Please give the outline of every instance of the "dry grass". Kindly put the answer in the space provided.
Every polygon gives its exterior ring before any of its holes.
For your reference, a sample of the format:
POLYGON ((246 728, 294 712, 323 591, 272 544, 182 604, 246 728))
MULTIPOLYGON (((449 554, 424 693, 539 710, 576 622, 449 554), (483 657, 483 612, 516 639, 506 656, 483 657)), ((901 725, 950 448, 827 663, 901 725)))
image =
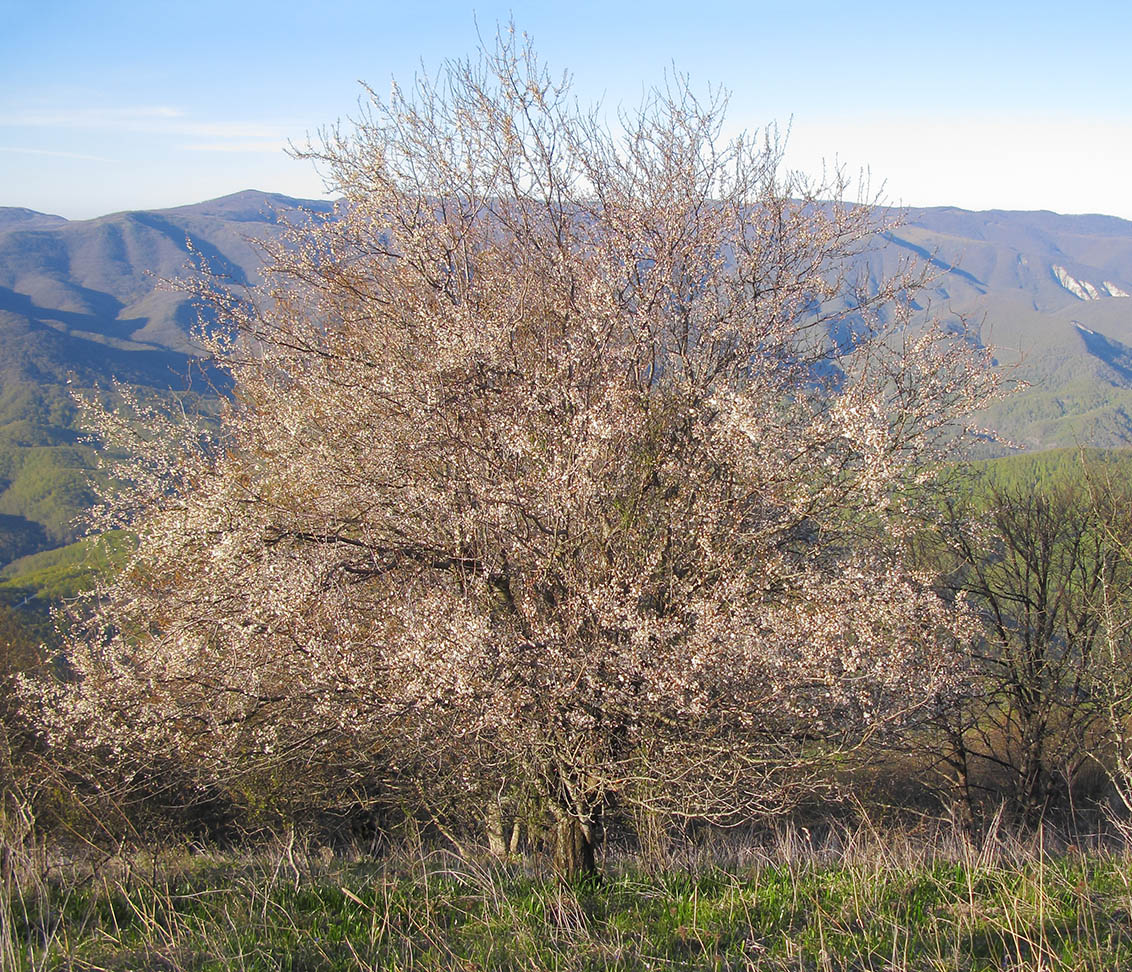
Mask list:
POLYGON ((172 848, 82 864, 52 859, 41 845, 10 845, 3 894, 0 963, 5 970, 193 970, 583 970, 708 969, 721 970, 1108 970, 1132 967, 1132 857, 1120 848, 1070 846, 1037 835, 1024 841, 994 831, 977 845, 943 830, 929 837, 887 833, 868 827, 834 832, 820 840, 800 829, 786 829, 773 841, 755 844, 722 839, 678 849, 667 866, 644 868, 632 856, 607 859, 605 882, 589 887, 566 887, 533 865, 407 845, 380 860, 284 846, 240 854, 172 848))

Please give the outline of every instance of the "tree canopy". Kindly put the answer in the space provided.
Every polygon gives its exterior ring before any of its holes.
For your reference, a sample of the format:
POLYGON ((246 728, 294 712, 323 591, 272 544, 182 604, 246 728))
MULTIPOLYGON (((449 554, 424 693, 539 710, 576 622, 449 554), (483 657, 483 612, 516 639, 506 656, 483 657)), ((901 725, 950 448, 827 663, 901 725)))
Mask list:
MULTIPOLYGON (((310 152, 343 200, 334 218, 306 220, 277 248, 263 289, 240 293, 207 288, 228 328, 206 337, 236 392, 216 438, 150 414, 161 433, 140 442, 106 520, 126 511, 140 543, 129 569, 97 593, 97 613, 69 646, 78 680, 63 690, 56 728, 115 760, 143 751, 182 756, 208 776, 244 762, 300 767, 287 779, 410 788, 436 806, 528 790, 554 815, 564 870, 588 869, 603 810, 615 805, 730 822, 797 797, 824 757, 931 699, 951 677, 952 647, 972 621, 962 602, 940 599, 928 574, 906 567, 901 537, 917 486, 964 441, 964 419, 994 391, 984 352, 962 334, 916 316, 914 271, 876 280, 854 258, 873 242, 884 213, 864 200, 846 201, 844 178, 816 184, 784 171, 777 137, 722 139, 725 102, 674 78, 611 128, 572 100, 568 79, 551 77, 526 42, 504 32, 493 49, 371 103, 352 127, 330 129, 310 152)), ((120 415, 103 414, 104 428, 130 432, 120 415)))

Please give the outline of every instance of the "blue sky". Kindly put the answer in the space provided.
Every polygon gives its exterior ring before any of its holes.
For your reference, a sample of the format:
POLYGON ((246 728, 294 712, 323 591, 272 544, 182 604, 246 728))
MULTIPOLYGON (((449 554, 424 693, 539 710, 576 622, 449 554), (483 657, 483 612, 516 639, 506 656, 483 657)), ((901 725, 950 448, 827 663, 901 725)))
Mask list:
POLYGON ((324 5, 239 0, 174 3, 167 0, 0 0, 0 203, 84 218, 118 210, 180 205, 251 187, 317 197, 322 183, 309 164, 288 159, 281 148, 356 110, 360 79, 385 92, 392 77, 407 83, 417 71, 475 51, 478 28, 486 38, 511 17, 554 70, 570 70, 581 100, 632 105, 674 65, 697 85, 721 84, 732 92, 729 122, 732 129, 791 125, 789 163, 817 172, 825 159, 868 170, 892 203, 1107 213, 1132 219, 1132 6, 1114 2, 873 2, 727 3, 708 0, 674 3, 561 2, 552 4, 332 2, 324 5))

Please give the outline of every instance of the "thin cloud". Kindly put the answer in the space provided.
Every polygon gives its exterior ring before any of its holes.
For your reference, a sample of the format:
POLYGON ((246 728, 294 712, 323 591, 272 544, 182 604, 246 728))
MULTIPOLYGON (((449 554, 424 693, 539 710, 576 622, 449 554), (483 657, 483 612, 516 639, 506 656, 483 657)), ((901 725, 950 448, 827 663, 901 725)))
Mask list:
POLYGON ((285 126, 238 122, 192 123, 187 122, 183 124, 167 126, 162 131, 173 134, 207 138, 231 138, 274 139, 284 142, 286 137, 285 126))
POLYGON ((286 134, 284 125, 242 122, 193 121, 180 108, 159 105, 110 108, 81 108, 45 109, 0 115, 0 127, 75 128, 200 138, 263 138, 284 139, 286 134))
POLYGON ((287 142, 283 140, 265 141, 221 142, 188 144, 178 146, 179 150, 188 151, 232 153, 266 153, 275 154, 284 151, 287 147, 287 142))
POLYGON ((36 127, 117 127, 158 122, 166 122, 183 117, 183 111, 170 106, 132 106, 115 108, 60 108, 35 110, 0 116, 0 125, 36 127))
POLYGON ((4 152, 56 157, 98 162, 111 163, 117 161, 104 157, 86 154, 63 151, 11 146, 0 146, 0 152, 4 152))

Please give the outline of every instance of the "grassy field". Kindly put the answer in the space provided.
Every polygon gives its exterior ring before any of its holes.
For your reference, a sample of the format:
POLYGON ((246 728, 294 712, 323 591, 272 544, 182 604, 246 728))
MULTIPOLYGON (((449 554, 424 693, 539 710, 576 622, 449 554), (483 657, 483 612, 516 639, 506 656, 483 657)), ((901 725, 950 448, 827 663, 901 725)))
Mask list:
POLYGON ((0 965, 5 970, 415 970, 835 970, 1112 970, 1132 968, 1132 855, 1062 847, 1052 855, 1040 845, 993 841, 980 848, 959 841, 916 847, 855 838, 817 851, 798 839, 766 848, 649 868, 632 859, 607 861, 604 882, 592 887, 566 887, 538 867, 443 852, 398 853, 378 860, 329 853, 179 853, 121 858, 76 870, 52 866, 42 852, 13 855, 4 888, 5 919, 0 965))

